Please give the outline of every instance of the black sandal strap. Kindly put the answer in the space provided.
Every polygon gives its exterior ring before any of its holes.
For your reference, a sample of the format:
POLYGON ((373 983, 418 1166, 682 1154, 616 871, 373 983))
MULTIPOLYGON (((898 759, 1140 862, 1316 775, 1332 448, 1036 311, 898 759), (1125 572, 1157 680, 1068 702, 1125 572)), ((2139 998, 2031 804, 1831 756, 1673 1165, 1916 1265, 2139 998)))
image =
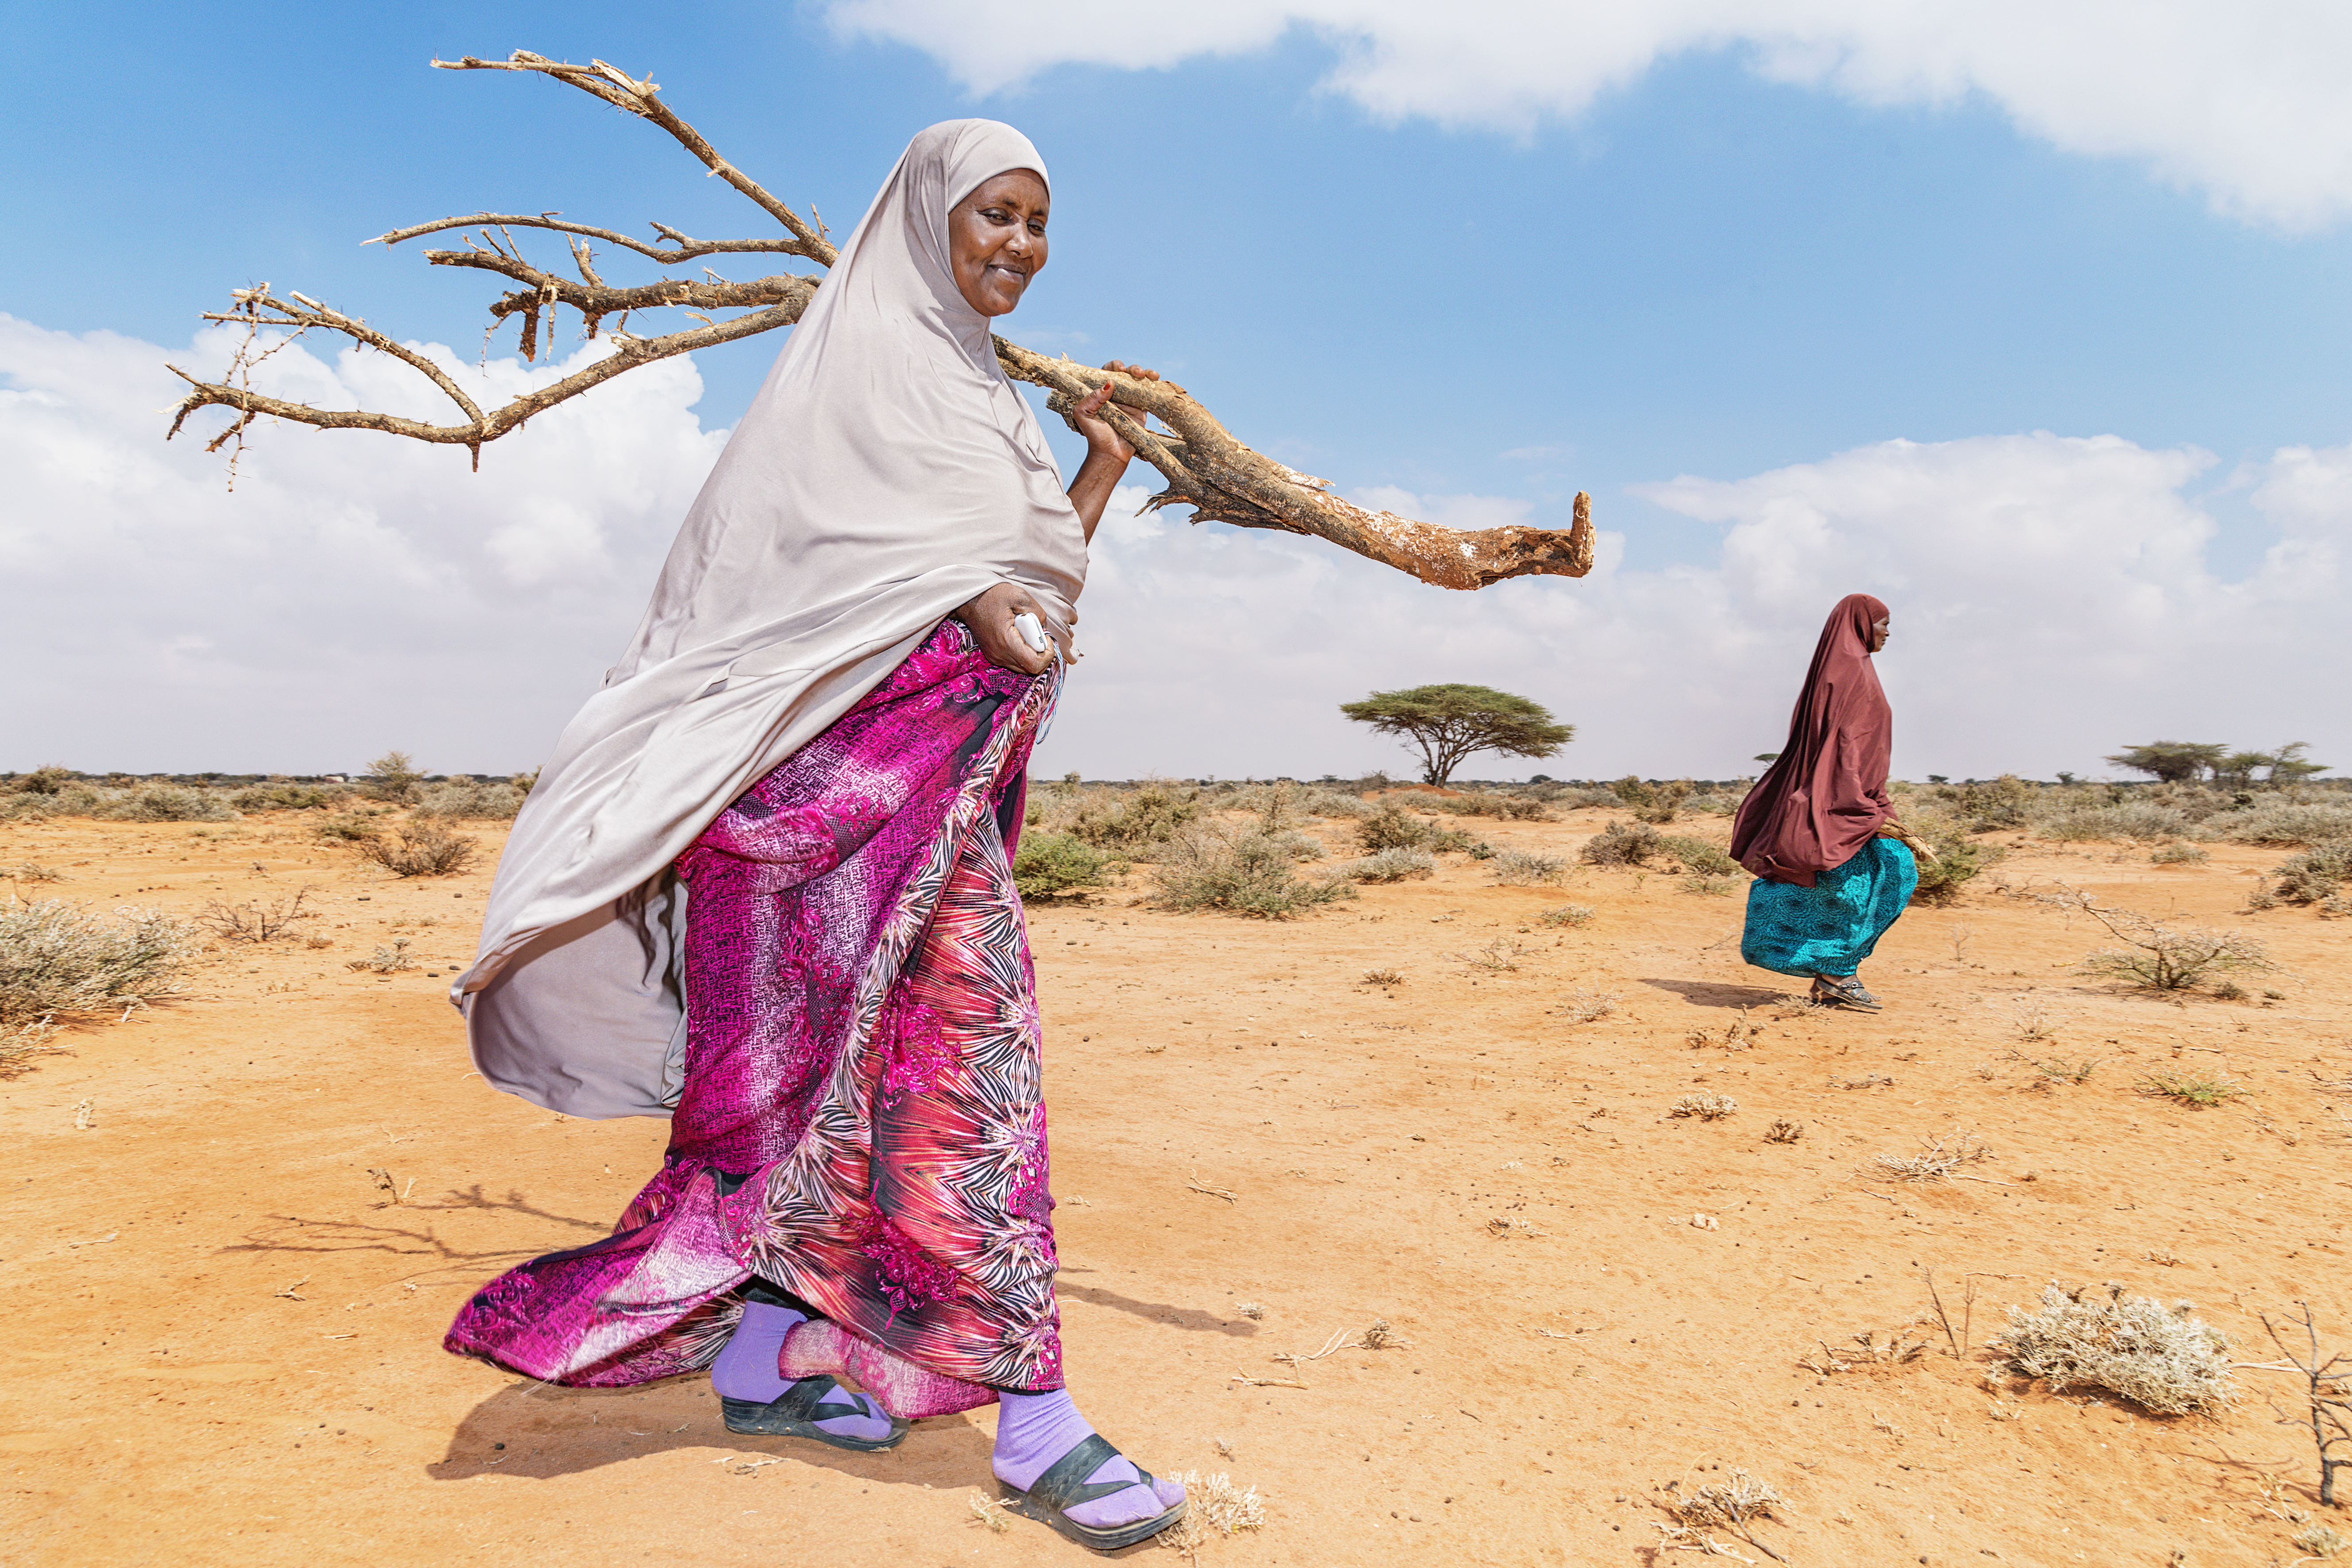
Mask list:
MULTIPOLYGON (((1108 1461, 1121 1457, 1118 1450, 1098 1434, 1091 1434, 1062 1457, 1025 1489, 1030 1502, 1060 1511, 1122 1490, 1139 1483, 1125 1479, 1091 1483, 1086 1479, 1108 1461)), ((1147 1485, 1151 1479, 1138 1467, 1138 1473, 1147 1485)))
POLYGON ((861 1405, 825 1400, 824 1395, 839 1387, 831 1375, 821 1374, 797 1380, 765 1408, 778 1415, 812 1424, 848 1416, 872 1417, 873 1413, 861 1405))

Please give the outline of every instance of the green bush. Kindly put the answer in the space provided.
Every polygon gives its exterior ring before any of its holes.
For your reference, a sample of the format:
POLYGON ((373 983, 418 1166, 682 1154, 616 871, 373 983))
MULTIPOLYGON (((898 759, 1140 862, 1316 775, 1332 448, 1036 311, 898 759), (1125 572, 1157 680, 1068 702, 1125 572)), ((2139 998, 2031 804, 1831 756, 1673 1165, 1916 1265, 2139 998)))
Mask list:
POLYGON ((1701 839, 1680 836, 1662 836, 1659 840, 1660 846, 1682 863, 1694 877, 1719 879, 1735 878, 1744 874, 1743 868, 1724 850, 1701 839))
POLYGON ((2005 774, 1997 779, 1946 788, 1945 793, 1969 832, 1978 832, 2024 826, 2037 794, 2035 786, 2013 774, 2005 774))
POLYGON ((1917 859, 1918 883, 1912 899, 1915 903, 1935 906, 1955 903, 1964 885, 2008 853, 1999 846, 1981 843, 1969 837, 1961 821, 1939 813, 1914 811, 1905 816, 1905 826, 1934 849, 1937 859, 1917 859))
POLYGON ((1517 849, 1504 849, 1494 856, 1489 864, 1498 883, 1524 886, 1559 883, 1568 866, 1562 858, 1517 849))
POLYGON ((1363 849, 1374 853, 1388 849, 1425 847, 1433 836, 1433 827, 1422 819, 1412 815, 1397 803, 1391 801, 1383 803, 1358 825, 1363 849))
POLYGON ((1064 830, 1097 847, 1141 856, 1165 844, 1199 816, 1202 808, 1199 791, 1153 779, 1129 792, 1102 792, 1108 798, 1081 798, 1068 808, 1064 830))
POLYGON ((1030 832, 1022 836, 1013 867, 1015 887, 1024 900, 1055 897, 1107 885, 1109 857, 1070 833, 1030 832))
POLYGON ((2279 879, 2274 890, 2277 898, 2299 904, 2325 904, 2336 897, 2340 884, 2352 879, 2352 837, 2318 844, 2276 867, 2272 874, 2279 879))
POLYGON ((1635 816, 1644 824, 1661 825, 1672 822, 1695 788, 1693 781, 1685 779, 1653 785, 1632 774, 1613 784, 1611 788, 1622 803, 1632 809, 1635 816))

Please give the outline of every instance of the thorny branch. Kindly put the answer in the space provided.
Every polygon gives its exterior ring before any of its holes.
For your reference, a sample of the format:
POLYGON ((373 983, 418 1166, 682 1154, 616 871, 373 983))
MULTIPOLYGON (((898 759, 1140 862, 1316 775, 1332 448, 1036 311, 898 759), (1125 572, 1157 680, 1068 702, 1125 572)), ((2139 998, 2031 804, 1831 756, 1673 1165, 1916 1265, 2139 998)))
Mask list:
MULTIPOLYGON (((247 328, 223 382, 206 382, 172 366, 193 389, 175 412, 171 435, 196 410, 220 405, 233 416, 206 449, 230 443, 241 453, 247 426, 260 416, 324 429, 367 429, 469 448, 478 468, 482 446, 522 426, 531 416, 638 365, 796 323, 823 279, 785 273, 748 280, 667 279, 629 288, 606 285, 595 270, 592 239, 671 267, 709 255, 751 253, 796 255, 828 268, 838 256, 820 218, 803 216, 734 165, 658 98, 658 86, 597 60, 583 67, 518 50, 503 62, 470 57, 432 63, 440 69, 538 72, 654 123, 786 231, 768 237, 705 242, 658 222, 650 226, 668 245, 652 245, 611 229, 566 221, 554 212, 457 216, 392 230, 369 242, 394 245, 426 235, 461 231, 462 248, 425 251, 428 264, 484 269, 519 285, 489 304, 493 328, 518 315, 522 358, 538 362, 542 318, 566 307, 582 315, 585 339, 608 338, 614 352, 583 369, 486 412, 436 363, 365 323, 291 290, 282 299, 266 283, 234 292, 231 309, 205 318, 247 328), (332 331, 407 363, 452 402, 462 419, 444 424, 359 409, 326 409, 256 392, 250 373, 268 356, 312 329, 332 331), (516 229, 562 235, 576 277, 546 270, 524 258, 516 229), (630 311, 681 309, 703 324, 649 338, 622 331, 630 311), (743 310, 723 321, 698 312, 743 310)), ((1569 531, 1517 527, 1453 531, 1349 503, 1325 480, 1292 469, 1243 444, 1181 386, 1146 382, 1045 356, 997 337, 994 348, 1007 375, 1049 389, 1048 406, 1076 427, 1071 405, 1108 381, 1117 402, 1104 410, 1111 424, 1167 480, 1149 507, 1187 504, 1202 519, 1318 537, 1439 586, 1467 589, 1525 574, 1586 575, 1594 562, 1589 496, 1578 494, 1569 531), (1165 433, 1146 427, 1156 416, 1165 433)))

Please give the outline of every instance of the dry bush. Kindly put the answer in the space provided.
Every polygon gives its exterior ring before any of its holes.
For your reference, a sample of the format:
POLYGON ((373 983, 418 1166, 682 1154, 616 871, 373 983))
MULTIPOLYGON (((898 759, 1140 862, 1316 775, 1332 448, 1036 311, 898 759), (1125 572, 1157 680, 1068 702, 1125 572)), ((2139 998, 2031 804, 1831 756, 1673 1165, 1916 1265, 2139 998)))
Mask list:
POLYGON ((1337 867, 1334 874, 1354 881, 1367 883, 1391 883, 1411 879, 1425 879, 1433 875, 1437 864, 1433 856, 1425 850, 1402 847, 1384 849, 1337 867))
POLYGON ((318 918, 317 911, 303 909, 304 899, 313 889, 306 884, 288 900, 267 904, 249 902, 232 907, 211 900, 205 910, 195 917, 197 922, 221 939, 233 942, 259 942, 295 937, 300 934, 292 928, 298 923, 318 918))
POLYGON ((406 752, 393 750, 372 761, 360 778, 361 789, 373 798, 397 805, 414 804, 421 795, 425 774, 406 752))
POLYGON ((179 990, 179 978, 194 952, 194 933, 188 926, 154 911, 123 910, 111 920, 59 899, 0 906, 0 1027, 22 1027, 58 1015, 98 1012, 135 1005, 179 990))
POLYGON ((2207 1073, 2153 1073, 2141 1078, 2137 1086, 2142 1092, 2198 1109, 2215 1108, 2249 1096, 2252 1090, 2221 1072, 2207 1073))
POLYGON ((1478 792, 1454 796, 1433 796, 1426 803, 1434 809, 1459 816, 1489 817, 1506 820, 1549 820, 1551 816, 1541 801, 1528 797, 1478 792))
POLYGON ((1395 801, 1383 803, 1358 824, 1362 847, 1369 854, 1390 849, 1424 848, 1434 835, 1432 826, 1409 813, 1395 801))
POLYGON ((1743 868, 1723 849, 1698 838, 1682 836, 1661 836, 1660 846, 1682 863, 1696 878, 1729 879, 1742 874, 1743 868))
POLYGON ((2311 1558, 2323 1559, 2339 1555, 2348 1547, 2352 1547, 2352 1540, 2325 1523, 2312 1523, 2300 1530, 2289 1539, 2296 1550, 2311 1558))
POLYGON ((1751 1047, 1763 1032, 1762 1027, 1749 1020, 1748 1008, 1742 1008, 1718 1030, 1702 1026, 1694 1028, 1687 1037, 1688 1043, 1695 1048, 1718 1047, 1727 1051, 1742 1051, 1751 1047))
POLYGON ((1579 858, 1599 867, 1640 867, 1666 853, 1664 838, 1650 826, 1611 823, 1581 847, 1579 858))
POLYGON ((1971 838, 1963 820, 1942 812, 1906 807, 1903 824, 1933 850, 1936 859, 1917 861, 1918 882, 1912 900, 1916 904, 1944 907, 1957 901, 1963 886, 2006 855, 2004 848, 1971 838))
POLYGON ((1179 910, 1215 909, 1258 918, 1283 919, 1332 901, 1356 897, 1353 887, 1339 878, 1299 879, 1294 874, 1295 852, 1282 838, 1251 827, 1230 828, 1221 825, 1199 824, 1171 838, 1160 862, 1154 904, 1179 910))
POLYGON ((12 793, 43 795, 53 795, 61 792, 76 780, 75 771, 62 764, 49 764, 40 766, 25 773, 14 775, 6 781, 6 789, 12 793))
POLYGON ((2278 879, 2273 892, 2278 900, 2307 905, 2325 905, 2337 899, 2341 884, 2352 879, 2352 837, 2318 844, 2276 867, 2271 874, 2278 879))
POLYGON ((1991 1159, 1993 1152, 1970 1132, 1962 1132, 1926 1142, 1920 1153, 1914 1155, 1876 1155, 1874 1163, 1881 1172, 1896 1179, 1914 1182, 1936 1182, 1948 1180, 1963 1166, 1991 1159))
POLYGON ((1024 900, 1079 893, 1108 883, 1109 857, 1071 834, 1031 831, 1022 836, 1012 867, 1016 890, 1024 900))
POLYGON ((2126 839, 2147 842, 2176 839, 2191 829, 2189 819, 2179 811, 2152 804, 2134 803, 2066 811, 2035 820, 2032 830, 2042 838, 2064 843, 2126 839))
POLYGON ((2200 826, 2207 834, 2237 842, 2271 846, 2315 844, 2352 836, 2352 805, 2331 803, 2303 804, 2278 802, 2216 815, 2206 819, 2200 826))
POLYGON ((1050 824, 1097 847, 1123 853, 1136 858, 1149 858, 1200 816, 1204 808, 1199 790, 1161 780, 1147 780, 1129 791, 1069 792, 1066 821, 1050 824))
POLYGON ((1160 1546, 1192 1555, 1213 1536, 1231 1537, 1242 1532, 1262 1530, 1265 1521, 1264 1504, 1254 1486, 1244 1489, 1234 1485, 1227 1472, 1204 1475, 1192 1469, 1171 1477, 1186 1489, 1188 1507, 1183 1519, 1154 1538, 1160 1546))
POLYGON ((2093 896, 2074 889, 2063 889, 2058 895, 2045 897, 2042 901, 2089 915, 2127 945, 2124 948, 2091 953, 2083 963, 2087 973, 2124 981, 2145 989, 2169 991, 2192 987, 2208 976, 2230 972, 2273 969, 2260 941, 2236 933, 2190 927, 2171 928, 2135 911, 2101 906, 2093 896))
POLYGON ((456 835, 433 821, 417 821, 403 825, 391 834, 381 833, 355 843, 354 847, 361 859, 382 867, 401 878, 451 875, 466 869, 475 856, 478 840, 456 835))
POLYGON ((319 786, 306 785, 285 781, 272 781, 235 791, 229 796, 229 805, 240 812, 325 809, 349 798, 350 791, 341 785, 319 786))
POLYGON ((65 879, 64 873, 55 868, 28 860, 0 869, 0 878, 25 883, 52 883, 65 879))
POLYGON ((389 945, 379 944, 368 958, 348 961, 346 968, 354 971, 367 971, 381 973, 390 973, 418 967, 408 952, 410 943, 407 938, 397 938, 389 945))
POLYGON ((1455 956, 1475 966, 1495 972, 1517 971, 1523 954, 1519 944, 1507 939, 1498 937, 1484 946, 1455 956))
POLYGON ((416 807, 418 815, 448 818, 501 821, 514 819, 523 803, 524 794, 509 782, 484 783, 469 780, 455 780, 424 786, 416 807))
POLYGON ((1540 924, 1551 927, 1581 927, 1595 918, 1595 911, 1589 907, 1576 904, 1569 904, 1540 910, 1536 918, 1540 924))
POLYGON ((1554 1012, 1573 1024, 1590 1023, 1608 1016, 1614 1011, 1619 999, 1614 994, 1585 990, 1580 990, 1570 994, 1554 1012))
POLYGON ((388 814, 382 808, 372 808, 340 814, 321 819, 314 825, 312 830, 319 837, 333 842, 357 843, 375 837, 383 829, 377 819, 388 814))
POLYGON ((1403 973, 1392 968, 1383 968, 1367 971, 1360 983, 1370 985, 1391 986, 1405 983, 1406 977, 1403 973))
POLYGON ((1676 1118, 1693 1118, 1707 1121, 1722 1120, 1737 1112, 1738 1103, 1731 1096, 1707 1091, 1684 1094, 1669 1107, 1669 1116, 1676 1118))
POLYGON ((1496 853, 1487 864, 1499 883, 1520 886, 1559 883, 1568 866, 1563 858, 1513 848, 1507 848, 1496 853))
POLYGON ((1699 896, 1729 897, 1738 892, 1742 885, 1738 879, 1726 877, 1702 875, 1685 878, 1681 885, 1684 891, 1699 896))
POLYGON ((1672 821, 1696 788, 1692 780, 1684 779, 1664 784, 1654 784, 1629 774, 1611 786, 1612 793, 1643 823, 1664 825, 1672 821))
POLYGON ((2006 1326, 1990 1342, 2019 1375, 2045 1381, 2053 1394, 2078 1386, 2105 1388, 2158 1415, 2218 1414, 2234 1400, 2226 1337, 2193 1315, 2192 1303, 2178 1300, 2168 1308, 2149 1297, 2127 1296, 2120 1285, 2088 1287, 2071 1294, 2053 1284, 2044 1288, 2037 1310, 2011 1306, 2006 1326))
POLYGON ((2201 864, 2210 861, 2210 854, 2206 849, 2185 844, 2172 844, 2158 848, 2152 852, 2149 858, 2152 863, 2160 865, 2201 864))
POLYGON ((1771 1123, 1765 1134, 1765 1141, 1769 1142, 1789 1144, 1798 1142, 1803 1135, 1803 1123, 1779 1118, 1771 1123))
POLYGON ((129 791, 113 799, 100 802, 89 814, 100 819, 135 822, 194 821, 211 822, 236 820, 238 814, 218 796, 208 791, 169 784, 151 784, 129 791))
POLYGON ((1697 1550, 1707 1555, 1737 1555, 1710 1540, 1707 1531, 1727 1530, 1780 1562, 1785 1559, 1756 1536, 1752 1528, 1757 1521, 1777 1518, 1773 1510, 1787 1507, 1787 1501, 1769 1486, 1735 1466, 1727 1482, 1707 1484, 1675 1500, 1671 1509, 1675 1525, 1653 1524, 1662 1534, 1661 1545, 1680 1550, 1697 1550))
MULTIPOLYGON (((2352 1352, 2322 1352, 2314 1313, 2307 1301, 2297 1300, 2294 1313, 2283 1319, 2286 1332, 2265 1313, 2260 1317, 2266 1332, 2284 1358, 2279 1363, 2248 1364, 2265 1370, 2288 1373, 2301 1379, 2300 1411, 2280 1415, 2278 1425, 2300 1426, 2312 1437, 2319 1468, 2318 1500, 2324 1506, 2339 1506, 2336 1489, 2336 1471, 2352 1468, 2352 1453, 2339 1458, 2334 1455, 2338 1447, 2352 1449, 2352 1352)), ((2328 1555, 2347 1545, 2340 1535, 2328 1555)))

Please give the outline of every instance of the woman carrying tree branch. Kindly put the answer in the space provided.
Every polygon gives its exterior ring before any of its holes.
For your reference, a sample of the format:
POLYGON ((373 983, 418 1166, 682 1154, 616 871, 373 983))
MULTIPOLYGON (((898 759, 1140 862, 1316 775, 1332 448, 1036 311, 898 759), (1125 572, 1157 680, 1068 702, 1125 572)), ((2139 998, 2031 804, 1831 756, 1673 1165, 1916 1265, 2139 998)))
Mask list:
POLYGON ((455 989, 486 1079, 574 1116, 671 1115, 667 1160, 604 1241, 524 1264, 478 1291, 448 1331, 447 1347, 558 1384, 625 1386, 710 1364, 729 1428, 865 1450, 898 1443, 910 1419, 1001 1404, 992 1468, 1023 1510, 1102 1551, 1139 1542, 1181 1517, 1183 1489, 1149 1477, 1093 1432, 1064 1390, 1034 979, 1009 862, 1021 824, 1025 764, 1060 689, 1091 533, 1131 453, 1099 415, 1104 390, 1076 405, 1089 455, 1066 494, 1033 414, 996 364, 988 323, 1013 309, 1045 258, 1049 182, 1034 147, 1006 125, 963 120, 917 135, 792 336, 682 526, 633 644, 564 734, 516 824, 489 906, 479 959, 455 989))
POLYGON ((1749 964, 1812 980, 1811 999, 1819 1004, 1876 1013, 1883 1004, 1858 981, 1858 967, 1905 908, 1918 881, 1910 836, 1895 819, 1885 788, 1891 759, 1892 714, 1871 659, 1891 636, 1888 607, 1869 595, 1842 598, 1828 617, 1796 705, 1786 746, 1742 804, 1735 822, 1730 853, 1758 878, 1749 889, 1741 955, 1749 964))

